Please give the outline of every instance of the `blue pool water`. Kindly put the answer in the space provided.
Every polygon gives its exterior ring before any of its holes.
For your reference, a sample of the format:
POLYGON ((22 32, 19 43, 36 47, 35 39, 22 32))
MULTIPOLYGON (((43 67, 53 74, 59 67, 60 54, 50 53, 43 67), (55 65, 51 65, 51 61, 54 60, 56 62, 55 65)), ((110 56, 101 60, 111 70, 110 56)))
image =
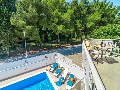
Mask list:
POLYGON ((49 79, 46 79, 38 83, 33 85, 33 86, 28 87, 22 90, 53 90, 48 80, 49 79))
POLYGON ((8 86, 1 88, 0 90, 55 90, 53 86, 48 77, 46 72, 44 72, 39 74, 38 74, 34 76, 27 78, 18 82, 12 84, 8 86))

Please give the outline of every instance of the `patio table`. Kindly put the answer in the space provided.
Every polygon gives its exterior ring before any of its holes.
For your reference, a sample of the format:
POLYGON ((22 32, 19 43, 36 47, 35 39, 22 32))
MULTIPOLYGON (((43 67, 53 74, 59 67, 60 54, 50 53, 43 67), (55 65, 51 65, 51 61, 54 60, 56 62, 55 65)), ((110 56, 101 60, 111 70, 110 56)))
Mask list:
POLYGON ((101 51, 101 59, 103 59, 103 53, 104 51, 109 52, 113 52, 108 49, 113 49, 115 47, 107 46, 104 47, 100 45, 93 45, 97 48, 99 48, 97 49, 101 51))

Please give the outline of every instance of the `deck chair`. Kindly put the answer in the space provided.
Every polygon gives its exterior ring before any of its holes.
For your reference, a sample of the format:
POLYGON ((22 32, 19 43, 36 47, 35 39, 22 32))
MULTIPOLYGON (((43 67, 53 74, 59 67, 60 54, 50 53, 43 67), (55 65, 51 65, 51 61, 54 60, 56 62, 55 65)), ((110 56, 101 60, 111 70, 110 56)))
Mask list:
POLYGON ((55 82, 58 87, 59 87, 63 84, 64 84, 66 78, 68 74, 68 69, 65 69, 63 74, 59 79, 57 82, 55 82))
POLYGON ((53 73, 54 70, 58 68, 58 63, 55 62, 51 67, 51 69, 49 71, 53 73))
POLYGON ((70 74, 69 76, 69 80, 68 78, 66 89, 68 90, 71 90, 72 87, 75 83, 75 78, 74 74, 70 74))
POLYGON ((61 64, 60 68, 57 69, 54 73, 54 74, 58 79, 58 77, 62 72, 64 69, 62 65, 61 64))

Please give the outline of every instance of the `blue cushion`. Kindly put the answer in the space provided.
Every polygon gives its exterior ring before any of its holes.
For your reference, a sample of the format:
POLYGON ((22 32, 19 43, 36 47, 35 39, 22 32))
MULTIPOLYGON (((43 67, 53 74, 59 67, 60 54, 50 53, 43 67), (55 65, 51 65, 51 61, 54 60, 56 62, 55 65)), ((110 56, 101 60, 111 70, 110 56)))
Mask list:
POLYGON ((61 86, 62 84, 63 79, 64 81, 64 77, 60 77, 58 81, 56 82, 55 82, 57 86, 61 86))
POLYGON ((54 63, 54 65, 58 66, 58 63, 54 63))
POLYGON ((60 81, 56 81, 58 82, 55 82, 57 86, 61 86, 62 84, 62 82, 60 81))
POLYGON ((74 75, 72 74, 70 74, 70 78, 74 78, 74 75))
POLYGON ((55 63, 51 66, 54 67, 56 66, 56 63, 55 63))
POLYGON ((56 69, 58 67, 58 63, 54 63, 52 67, 54 69, 56 69))
POLYGON ((62 82, 64 79, 64 77, 60 77, 59 80, 60 81, 62 82))
POLYGON ((67 83, 67 85, 72 86, 73 86, 74 83, 73 82, 69 80, 67 83))
POLYGON ((56 70, 55 74, 56 73, 57 74, 61 73, 61 71, 63 70, 60 69, 56 70))

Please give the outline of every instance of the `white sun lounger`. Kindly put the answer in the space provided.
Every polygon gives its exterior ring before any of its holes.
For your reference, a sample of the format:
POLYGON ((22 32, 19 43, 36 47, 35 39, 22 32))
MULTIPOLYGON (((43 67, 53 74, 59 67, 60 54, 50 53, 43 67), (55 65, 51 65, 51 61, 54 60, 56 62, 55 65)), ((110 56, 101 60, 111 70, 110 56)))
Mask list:
POLYGON ((63 84, 68 74, 69 70, 66 68, 63 73, 61 77, 65 77, 64 78, 63 84))
POLYGON ((71 89, 75 83, 74 83, 69 80, 70 78, 74 78, 75 80, 75 78, 74 74, 71 73, 67 82, 66 90, 67 88, 67 90, 71 90, 71 89), (68 82, 69 82, 69 83, 68 84, 68 82))
POLYGON ((68 74, 68 69, 65 69, 63 73, 63 75, 61 75, 61 76, 57 82, 55 82, 57 87, 59 87, 63 84, 64 84, 66 78, 68 74))
POLYGON ((60 68, 58 69, 54 72, 54 76, 58 77, 63 70, 64 70, 63 65, 60 65, 60 68), (59 72, 59 70, 60 70, 60 71, 59 72))
POLYGON ((52 72, 58 67, 58 63, 54 63, 51 67, 52 68, 48 71, 52 72))
POLYGON ((67 85, 66 88, 66 90, 71 90, 72 87, 67 85))
POLYGON ((65 77, 66 77, 68 73, 68 69, 66 67, 65 69, 62 76, 65 77))

